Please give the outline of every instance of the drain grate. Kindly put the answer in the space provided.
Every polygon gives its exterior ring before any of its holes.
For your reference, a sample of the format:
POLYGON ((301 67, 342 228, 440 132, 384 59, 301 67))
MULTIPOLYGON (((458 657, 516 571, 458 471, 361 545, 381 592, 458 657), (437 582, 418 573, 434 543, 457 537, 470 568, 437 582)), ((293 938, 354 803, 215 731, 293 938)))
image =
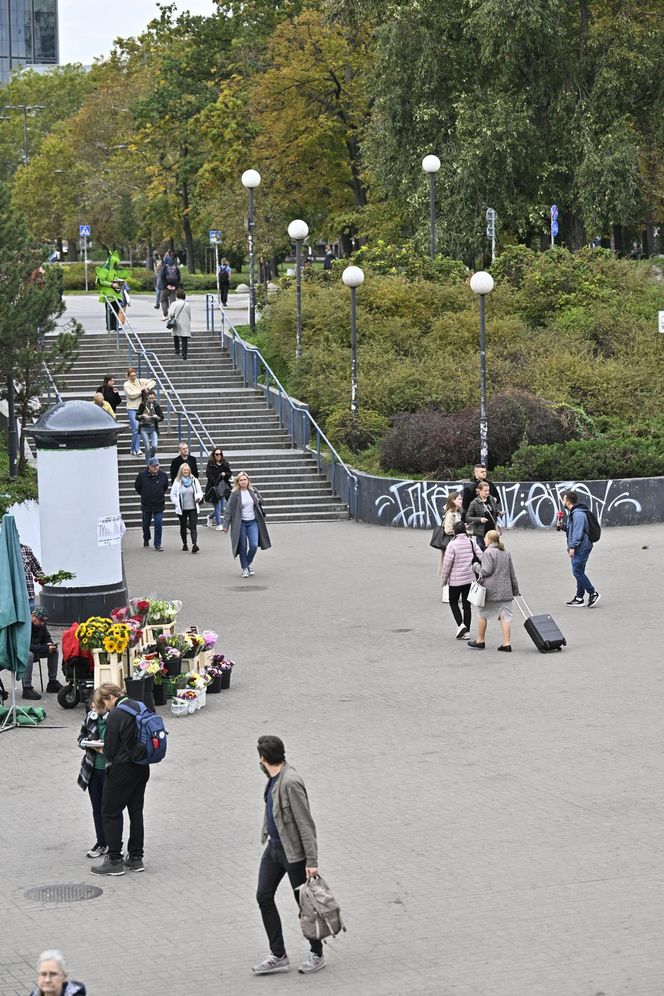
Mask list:
POLYGON ((392 632, 397 633, 401 633, 414 632, 413 628, 395 628, 397 629, 392 629, 392 632))
POLYGON ((102 889, 96 886, 81 884, 60 884, 31 888, 25 891, 24 895, 27 899, 43 903, 68 903, 93 899, 104 893, 102 889))
POLYGON ((263 591, 267 590, 267 586, 253 585, 241 585, 243 586, 232 587, 228 590, 239 592, 249 591, 252 592, 263 591))

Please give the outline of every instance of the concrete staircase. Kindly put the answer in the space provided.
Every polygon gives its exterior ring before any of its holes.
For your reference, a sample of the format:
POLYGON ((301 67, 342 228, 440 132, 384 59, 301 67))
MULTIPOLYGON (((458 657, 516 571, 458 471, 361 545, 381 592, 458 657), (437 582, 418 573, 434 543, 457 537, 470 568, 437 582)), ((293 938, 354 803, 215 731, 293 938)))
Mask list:
MULTIPOLYGON (((290 436, 280 427, 277 415, 270 410, 261 391, 244 387, 241 374, 233 370, 230 357, 220 349, 218 336, 194 328, 187 362, 174 355, 172 336, 165 328, 150 332, 139 331, 146 350, 155 352, 189 412, 197 412, 216 445, 220 445, 234 473, 245 470, 264 497, 268 522, 329 520, 348 517, 348 508, 334 494, 326 478, 318 473, 313 456, 292 448, 290 436)), ((120 393, 126 376, 128 353, 125 337, 120 335, 120 350, 116 348, 116 334, 86 333, 80 338, 78 359, 66 377, 61 399, 90 399, 106 374, 113 374, 120 393)), ((125 407, 122 403, 118 409, 118 423, 127 429, 119 438, 118 452, 121 512, 128 528, 140 525, 140 504, 133 486, 136 475, 145 465, 144 460, 130 456, 130 432, 125 407)), ((178 453, 178 424, 176 414, 168 418, 166 401, 163 394, 160 399, 167 421, 161 424, 158 456, 167 475, 171 459, 178 453)), ((198 442, 192 434, 190 446, 198 461, 201 480, 204 487, 206 454, 201 468, 198 442)), ((178 524, 171 503, 167 500, 164 524, 178 524)), ((205 502, 201 510, 203 515, 212 508, 205 502)))

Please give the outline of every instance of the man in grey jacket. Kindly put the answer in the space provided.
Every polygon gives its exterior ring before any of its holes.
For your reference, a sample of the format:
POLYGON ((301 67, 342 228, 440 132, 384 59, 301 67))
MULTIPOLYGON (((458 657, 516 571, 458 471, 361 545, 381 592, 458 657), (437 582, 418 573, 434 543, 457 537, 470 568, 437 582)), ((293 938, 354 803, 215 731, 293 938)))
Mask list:
MULTIPOLYGON (((270 954, 265 960, 253 967, 255 974, 270 974, 287 971, 290 965, 285 949, 281 922, 275 902, 276 889, 287 873, 297 901, 297 891, 307 878, 318 875, 318 864, 316 830, 303 780, 286 761, 283 741, 277 736, 261 736, 258 741, 259 764, 269 781, 264 794, 265 806, 261 841, 266 844, 259 870, 257 898, 270 947, 270 954)), ((318 971, 326 965, 321 941, 311 940, 309 954, 299 969, 300 974, 310 974, 318 971)))

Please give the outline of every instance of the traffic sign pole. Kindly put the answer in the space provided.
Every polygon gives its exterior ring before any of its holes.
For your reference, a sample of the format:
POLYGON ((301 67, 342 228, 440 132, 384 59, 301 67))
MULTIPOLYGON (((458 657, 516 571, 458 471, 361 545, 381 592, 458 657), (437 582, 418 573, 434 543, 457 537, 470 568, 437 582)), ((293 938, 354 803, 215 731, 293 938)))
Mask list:
POLYGON ((558 222, 558 209, 557 205, 553 204, 550 209, 551 215, 551 247, 553 248, 555 245, 555 238, 558 234, 559 229, 558 222))
POLYGON ((88 246, 88 240, 91 235, 91 227, 87 224, 79 224, 79 238, 82 240, 84 253, 85 290, 87 293, 88 289, 88 256, 87 252, 88 246))

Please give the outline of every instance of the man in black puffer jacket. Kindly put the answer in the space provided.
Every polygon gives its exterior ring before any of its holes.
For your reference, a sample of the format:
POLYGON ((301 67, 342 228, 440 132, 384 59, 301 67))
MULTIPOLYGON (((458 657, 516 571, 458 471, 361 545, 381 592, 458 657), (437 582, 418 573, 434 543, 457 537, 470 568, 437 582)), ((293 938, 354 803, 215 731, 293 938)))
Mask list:
POLYGON ((154 517, 154 546, 156 551, 161 551, 163 514, 165 505, 165 495, 169 487, 166 474, 160 470, 158 457, 153 457, 149 460, 147 469, 138 473, 135 482, 135 489, 141 498, 142 522, 144 547, 149 547, 151 537, 150 530, 151 522, 154 517))
POLYGON ((134 712, 140 712, 140 704, 126 696, 118 686, 108 683, 99 686, 99 693, 109 709, 103 752, 106 758, 106 779, 103 792, 102 813, 108 852, 102 864, 90 867, 93 874, 119 876, 127 871, 144 872, 143 858, 144 840, 143 810, 145 789, 150 776, 149 765, 135 763, 134 759, 137 743, 137 727, 135 717, 122 709, 115 708, 121 703, 125 704, 134 712), (125 807, 129 818, 130 829, 127 847, 128 854, 123 864, 122 855, 122 814, 125 807))

